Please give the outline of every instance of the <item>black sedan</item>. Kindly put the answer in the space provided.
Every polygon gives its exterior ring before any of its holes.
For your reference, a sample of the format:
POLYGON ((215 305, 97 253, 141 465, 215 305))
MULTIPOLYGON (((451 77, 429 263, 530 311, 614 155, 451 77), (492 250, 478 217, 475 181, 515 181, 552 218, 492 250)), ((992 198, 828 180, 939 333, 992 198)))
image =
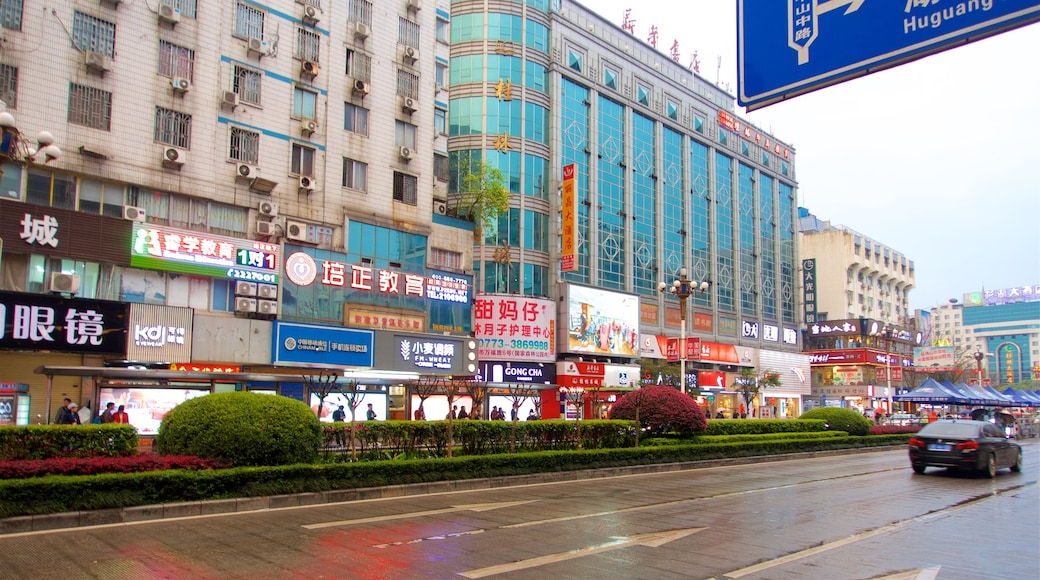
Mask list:
POLYGON ((1001 428, 991 422, 967 420, 950 419, 936 421, 928 424, 909 440, 909 457, 914 473, 922 474, 930 466, 980 471, 990 478, 995 477, 997 470, 1007 467, 1016 473, 1021 471, 1023 460, 1022 448, 1007 436, 1001 428))

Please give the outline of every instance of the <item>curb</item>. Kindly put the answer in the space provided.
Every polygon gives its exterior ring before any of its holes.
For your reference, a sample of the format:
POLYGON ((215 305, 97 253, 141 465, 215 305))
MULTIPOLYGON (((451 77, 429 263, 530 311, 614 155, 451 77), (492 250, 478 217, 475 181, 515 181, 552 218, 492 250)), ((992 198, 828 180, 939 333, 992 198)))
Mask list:
POLYGON ((900 446, 884 446, 774 455, 706 460, 689 462, 616 467, 462 480, 456 480, 282 495, 199 501, 23 516, 0 519, 0 536, 102 525, 125 524, 176 518, 250 512, 336 503, 464 491, 482 490, 525 485, 540 484, 689 470, 725 466, 751 464, 904 449, 900 446))

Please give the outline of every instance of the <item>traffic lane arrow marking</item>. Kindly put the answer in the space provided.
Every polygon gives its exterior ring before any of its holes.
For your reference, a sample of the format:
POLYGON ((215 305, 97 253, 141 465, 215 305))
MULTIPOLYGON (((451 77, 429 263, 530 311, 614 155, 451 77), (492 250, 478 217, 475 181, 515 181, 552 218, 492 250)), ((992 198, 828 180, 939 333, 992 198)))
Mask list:
POLYGON ((830 0, 830 1, 819 3, 817 6, 817 10, 820 15, 843 7, 849 5, 844 14, 844 15, 848 15, 853 12, 857 11, 863 4, 866 0, 830 0))
POLYGON ((508 563, 459 573, 459 575, 468 578, 483 578, 489 576, 533 568, 619 549, 638 545, 656 548, 698 532, 708 528, 688 528, 682 529, 642 534, 624 537, 617 537, 613 541, 595 546, 508 563))
POLYGON ((380 522, 414 518, 464 511, 482 512, 512 507, 534 502, 534 499, 533 500, 519 501, 458 505, 440 509, 378 516, 349 520, 343 520, 302 525, 301 527, 311 530, 380 522))

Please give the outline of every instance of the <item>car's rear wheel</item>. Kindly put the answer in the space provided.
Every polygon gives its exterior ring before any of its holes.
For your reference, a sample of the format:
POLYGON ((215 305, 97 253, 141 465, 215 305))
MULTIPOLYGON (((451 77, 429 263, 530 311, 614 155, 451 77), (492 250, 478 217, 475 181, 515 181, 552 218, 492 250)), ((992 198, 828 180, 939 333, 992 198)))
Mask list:
POLYGON ((1018 450, 1016 462, 1011 468, 1011 471, 1017 473, 1021 472, 1023 467, 1023 454, 1021 450, 1018 450))
POLYGON ((926 467, 925 465, 921 464, 912 464, 912 468, 915 474, 921 474, 925 473, 926 467))
POLYGON ((995 455, 991 453, 987 457, 984 473, 989 478, 995 478, 998 469, 996 460, 995 455))

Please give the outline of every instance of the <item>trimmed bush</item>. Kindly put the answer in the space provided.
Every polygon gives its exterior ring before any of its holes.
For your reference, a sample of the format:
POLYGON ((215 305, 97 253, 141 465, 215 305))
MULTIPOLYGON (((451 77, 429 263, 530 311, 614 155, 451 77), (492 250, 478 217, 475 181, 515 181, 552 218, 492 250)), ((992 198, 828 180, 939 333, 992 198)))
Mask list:
POLYGON ((304 402, 286 397, 246 392, 229 392, 212 394, 188 400, 180 404, 166 414, 161 424, 155 442, 156 451, 162 454, 189 455, 229 462, 238 466, 270 466, 312 462, 316 460, 321 439, 321 431, 317 417, 304 402))
POLYGON ((799 419, 817 419, 826 421, 828 430, 843 431, 854 436, 866 436, 873 423, 855 410, 842 408, 822 407, 807 411, 801 415, 799 419))
POLYGON ((707 423, 702 410, 692 398, 671 387, 659 386, 648 386, 629 393, 620 398, 610 411, 608 418, 612 420, 636 420, 637 407, 639 423, 651 433, 660 434, 674 432, 682 435, 706 431, 707 423))

